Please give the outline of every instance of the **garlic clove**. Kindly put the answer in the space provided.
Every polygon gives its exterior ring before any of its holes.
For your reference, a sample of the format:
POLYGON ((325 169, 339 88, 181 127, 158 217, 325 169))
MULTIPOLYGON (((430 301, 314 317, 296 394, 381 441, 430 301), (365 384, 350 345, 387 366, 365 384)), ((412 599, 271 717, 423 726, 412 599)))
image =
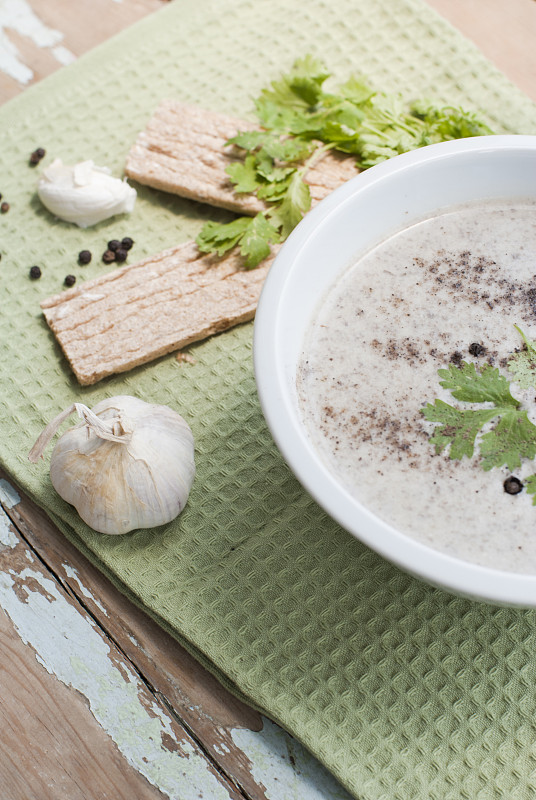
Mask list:
POLYGON ((76 411, 83 420, 65 432, 57 442, 51 457, 50 474, 52 484, 60 496, 75 507, 83 520, 96 531, 111 534, 122 534, 138 528, 153 528, 173 520, 184 509, 195 475, 193 434, 184 419, 170 407, 146 403, 138 398, 120 396, 98 403, 92 411, 81 404, 76 404, 61 414, 47 426, 32 449, 29 459, 36 462, 57 429, 71 412, 76 411))
POLYGON ((136 191, 126 181, 112 176, 108 168, 96 166, 91 159, 72 166, 66 165, 58 157, 43 172, 38 182, 37 193, 44 206, 53 214, 62 220, 76 224, 80 227, 86 228, 117 214, 129 213, 133 210, 136 199, 136 191))

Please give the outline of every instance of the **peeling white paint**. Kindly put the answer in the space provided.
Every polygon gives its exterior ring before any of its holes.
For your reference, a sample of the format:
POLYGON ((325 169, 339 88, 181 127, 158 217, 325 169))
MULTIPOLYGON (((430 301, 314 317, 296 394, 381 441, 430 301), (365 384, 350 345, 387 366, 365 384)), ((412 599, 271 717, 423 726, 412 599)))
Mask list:
MULTIPOLYGON (((171 752, 162 746, 162 735, 166 734, 175 742, 170 720, 155 702, 149 708, 140 701, 138 677, 125 662, 119 668, 110 660, 110 648, 93 624, 79 613, 61 594, 56 583, 28 568, 18 575, 18 594, 13 590, 17 576, 14 572, 0 574, 0 603, 14 623, 22 640, 34 649, 38 663, 68 686, 72 686, 86 697, 94 717, 114 741, 129 763, 172 800, 198 800, 200 793, 211 800, 229 799, 229 795, 208 769, 206 762, 189 741, 180 742, 181 753, 171 752), (34 591, 33 578, 39 582, 44 592, 34 591), (31 585, 21 585, 20 579, 33 580, 31 585)), ((267 800, 351 800, 350 796, 306 749, 268 719, 263 718, 263 729, 259 733, 241 728, 230 731, 233 741, 249 760, 253 779, 265 789, 267 800)), ((9 517, 0 509, 0 546, 14 548, 20 541, 11 528, 9 517)), ((0 502, 8 509, 20 502, 19 493, 6 481, 0 478, 0 502)), ((106 610, 81 581, 78 570, 64 562, 65 574, 77 582, 80 592, 94 603, 106 614, 106 610)), ((231 751, 223 741, 214 746, 215 752, 224 755, 231 751)), ((201 715, 204 711, 196 706, 195 710, 201 715)))
POLYGON ((6 513, 0 507, 0 550, 3 547, 12 549, 18 544, 19 540, 16 534, 12 529, 10 520, 6 513))
POLYGON ((21 60, 19 51, 9 37, 9 30, 13 31, 23 37, 30 39, 37 47, 49 49, 53 56, 62 64, 70 63, 76 58, 72 52, 60 44, 63 39, 63 35, 60 31, 50 28, 35 14, 27 0, 0 0, 0 69, 22 85, 28 84, 34 76, 33 71, 21 60))
POLYGON ((55 58, 61 65, 66 66, 76 61, 76 56, 69 49, 62 45, 54 47, 51 51, 55 58))
POLYGON ((9 509, 20 503, 21 499, 14 487, 5 479, 0 479, 0 503, 5 507, 9 509))
POLYGON ((95 598, 93 594, 84 586, 80 578, 77 570, 67 563, 62 565, 66 575, 77 582, 81 594, 88 599, 102 611, 105 616, 109 616, 107 610, 101 602, 95 598))
POLYGON ((0 573, 0 603, 13 622, 22 640, 33 648, 37 659, 48 672, 86 697, 93 716, 114 741, 126 760, 152 784, 172 800, 197 800, 200 796, 214 800, 229 800, 230 795, 208 768, 206 760, 188 740, 178 742, 179 752, 167 749, 162 743, 162 737, 166 735, 177 742, 170 719, 155 702, 149 709, 141 700, 138 679, 126 662, 119 669, 110 658, 110 648, 94 625, 74 608, 60 592, 56 583, 28 567, 17 576, 17 592, 13 574, 0 573), (34 581, 38 581, 43 591, 34 591, 34 581), (31 581, 28 585, 21 584, 21 579, 31 581), (27 597, 22 597, 21 587, 27 597))
POLYGON ((259 785, 264 786, 267 800, 352 800, 351 796, 319 762, 302 746, 284 731, 269 720, 263 717, 263 728, 261 732, 255 732, 245 729, 234 729, 231 733, 232 739, 250 760, 252 775, 259 785))

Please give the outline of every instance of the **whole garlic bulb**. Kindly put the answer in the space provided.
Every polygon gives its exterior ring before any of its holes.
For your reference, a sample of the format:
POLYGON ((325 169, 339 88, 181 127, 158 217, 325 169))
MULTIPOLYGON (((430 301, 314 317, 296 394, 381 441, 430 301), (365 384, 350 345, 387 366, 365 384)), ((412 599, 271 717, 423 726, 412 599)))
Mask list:
POLYGON ((75 507, 82 519, 96 531, 109 534, 122 534, 135 529, 156 527, 172 520, 181 512, 187 500, 195 474, 193 435, 189 426, 179 414, 167 406, 150 404, 132 396, 117 396, 100 402, 91 410, 78 402, 49 422, 29 454, 30 461, 36 462, 63 421, 76 410, 82 421, 65 432, 58 441, 51 456, 50 471, 51 482, 60 496, 75 507))
POLYGON ((63 164, 62 160, 57 158, 44 170, 38 182, 37 191, 40 200, 47 209, 57 217, 65 221, 74 223, 83 228, 94 225, 117 214, 129 213, 133 210, 137 194, 135 190, 124 180, 112 177, 108 168, 96 166, 92 160, 80 162, 73 166, 63 164))

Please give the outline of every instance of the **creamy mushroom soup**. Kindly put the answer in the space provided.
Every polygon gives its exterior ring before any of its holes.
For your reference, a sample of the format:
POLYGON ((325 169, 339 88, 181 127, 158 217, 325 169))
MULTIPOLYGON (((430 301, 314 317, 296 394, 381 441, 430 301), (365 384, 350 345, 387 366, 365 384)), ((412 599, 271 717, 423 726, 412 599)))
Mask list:
MULTIPOLYGON (((406 228, 368 252, 340 278, 322 302, 306 336, 297 379, 300 407, 310 438, 330 470, 355 497, 386 522, 427 545, 478 564, 521 573, 536 573, 536 507, 526 489, 511 495, 505 489, 505 481, 513 474, 505 467, 483 471, 478 448, 472 458, 451 461, 448 449, 437 455, 429 437, 436 426, 422 417, 421 408, 438 398, 458 407, 465 406, 439 385, 437 370, 462 361, 493 364, 510 380, 514 380, 506 367, 511 354, 524 346, 515 324, 531 339, 536 339, 536 202, 515 200, 459 206, 406 228)), ((536 424, 535 390, 522 390, 513 382, 511 390, 536 424)), ((513 473, 521 482, 536 471, 536 462, 526 461, 513 473)))

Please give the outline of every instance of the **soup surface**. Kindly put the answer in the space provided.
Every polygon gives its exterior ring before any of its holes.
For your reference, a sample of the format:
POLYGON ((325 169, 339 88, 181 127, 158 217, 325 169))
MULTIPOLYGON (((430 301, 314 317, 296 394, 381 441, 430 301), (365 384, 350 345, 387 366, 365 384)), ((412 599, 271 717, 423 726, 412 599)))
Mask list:
MULTIPOLYGON (((503 482, 512 474, 506 467, 483 471, 478 446, 472 458, 450 459, 448 448, 438 455, 429 437, 436 426, 424 418, 420 409, 437 398, 460 408, 467 407, 439 385, 438 369, 463 361, 494 364, 512 382, 507 366, 510 355, 524 346, 515 324, 531 339, 536 339, 536 203, 513 200, 456 207, 397 233, 367 253, 339 279, 322 302, 306 336, 297 379, 300 406, 310 438, 330 470, 351 493, 379 517, 423 543, 472 562, 514 572, 536 574, 536 507, 525 489, 517 494, 506 493, 503 482)), ((536 424, 535 389, 522 390, 513 382, 510 390, 536 424)), ((521 480, 536 472, 536 462, 526 460, 513 474, 521 480)))

